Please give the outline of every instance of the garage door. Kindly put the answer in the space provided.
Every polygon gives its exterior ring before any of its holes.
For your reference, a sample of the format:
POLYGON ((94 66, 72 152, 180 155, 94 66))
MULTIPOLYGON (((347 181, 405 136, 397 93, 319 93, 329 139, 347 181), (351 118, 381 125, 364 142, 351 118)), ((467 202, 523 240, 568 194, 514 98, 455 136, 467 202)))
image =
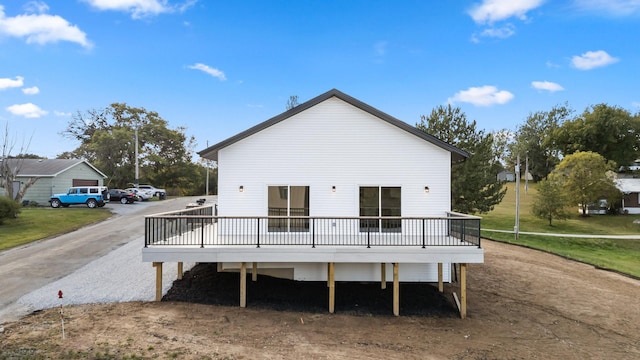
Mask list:
POLYGON ((89 180, 77 179, 73 179, 72 182, 72 186, 98 186, 98 180, 89 180))

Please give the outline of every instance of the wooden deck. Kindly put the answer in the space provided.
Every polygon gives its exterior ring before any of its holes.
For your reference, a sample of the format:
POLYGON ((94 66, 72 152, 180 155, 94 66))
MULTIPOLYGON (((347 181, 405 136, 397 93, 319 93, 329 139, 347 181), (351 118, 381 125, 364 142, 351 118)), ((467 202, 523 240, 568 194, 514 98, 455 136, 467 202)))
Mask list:
MULTIPOLYGON (((292 269, 292 279, 310 281, 328 281, 331 313, 333 303, 335 281, 380 281, 382 287, 390 280, 394 285, 394 314, 399 316, 399 281, 420 281, 437 282, 442 292, 443 283, 450 279, 446 272, 451 264, 460 264, 460 312, 462 317, 466 316, 466 275, 467 263, 484 263, 484 253, 479 239, 480 219, 458 214, 454 217, 432 218, 397 218, 395 223, 383 223, 390 218, 317 218, 247 217, 219 217, 207 214, 186 214, 182 211, 147 217, 146 222, 145 246, 142 250, 142 261, 153 263, 157 270, 157 289, 161 288, 162 262, 178 262, 179 271, 178 278, 182 276, 182 262, 219 263, 220 269, 240 272, 241 290, 240 306, 246 306, 246 286, 247 266, 251 266, 252 278, 259 273, 268 274, 275 269, 292 269), (285 219, 287 231, 270 231, 273 224, 282 224, 285 219)), ((160 299, 162 295, 158 289, 155 298, 160 299)), ((195 209, 201 212, 209 210, 195 209)))

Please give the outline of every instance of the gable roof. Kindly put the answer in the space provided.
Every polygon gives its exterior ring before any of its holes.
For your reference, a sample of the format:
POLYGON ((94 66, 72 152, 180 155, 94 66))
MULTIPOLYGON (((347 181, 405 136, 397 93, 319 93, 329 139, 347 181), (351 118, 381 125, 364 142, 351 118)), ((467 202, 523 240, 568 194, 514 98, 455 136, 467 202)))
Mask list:
POLYGON ((443 141, 434 136, 427 133, 354 98, 336 89, 333 89, 316 97, 289 110, 218 143, 198 152, 201 157, 217 161, 218 157, 218 151, 223 148, 233 144, 278 123, 289 118, 333 97, 337 98, 376 117, 393 125, 405 131, 450 152, 453 160, 462 160, 469 157, 469 153, 443 141))
POLYGON ((622 192, 626 194, 633 193, 640 193, 640 179, 636 178, 620 178, 615 180, 618 189, 622 192))
POLYGON ((83 163, 88 166, 97 173, 104 178, 108 177, 85 160, 75 159, 5 159, 11 169, 17 169, 17 173, 14 175, 21 177, 55 177, 68 170, 83 163))

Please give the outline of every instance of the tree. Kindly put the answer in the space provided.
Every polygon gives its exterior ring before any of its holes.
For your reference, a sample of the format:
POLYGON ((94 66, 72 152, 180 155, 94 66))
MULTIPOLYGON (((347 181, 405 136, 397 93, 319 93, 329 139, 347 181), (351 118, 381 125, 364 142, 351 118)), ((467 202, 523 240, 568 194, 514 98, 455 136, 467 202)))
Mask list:
POLYGON ((514 137, 513 133, 506 129, 502 129, 500 130, 491 132, 491 136, 493 137, 493 151, 496 155, 497 159, 504 168, 509 162, 508 155, 508 151, 509 147, 513 141, 514 137))
POLYGON ((493 136, 489 134, 485 134, 483 130, 476 130, 476 121, 468 122, 466 116, 459 108, 450 105, 446 107, 440 106, 432 110, 429 116, 421 116, 421 120, 416 127, 441 139, 446 142, 470 153, 471 157, 464 161, 452 164, 451 174, 452 182, 452 210, 467 213, 485 213, 492 210, 495 205, 501 202, 506 192, 501 183, 496 176, 501 168, 499 157, 495 150, 493 136))
POLYGON ((578 151, 565 157, 552 172, 549 176, 550 180, 558 183, 565 197, 581 207, 583 216, 587 216, 587 209, 590 204, 597 203, 600 199, 605 198, 611 203, 615 201, 619 196, 620 192, 616 187, 612 177, 609 172, 613 167, 612 162, 607 162, 605 158, 599 154, 592 152, 584 152, 578 151))
POLYGON ((298 96, 296 95, 292 95, 287 102, 286 109, 286 110, 290 110, 299 105, 298 100, 298 96))
POLYGON ((136 127, 138 131, 138 155, 140 178, 157 186, 176 189, 183 189, 191 185, 193 172, 191 160, 195 138, 185 136, 185 128, 169 129, 167 121, 161 118, 158 113, 141 108, 131 107, 123 103, 113 103, 108 108, 100 110, 90 110, 84 113, 79 112, 73 116, 63 135, 80 141, 80 146, 72 152, 63 154, 60 156, 82 158, 86 159, 110 177, 109 187, 125 187, 135 180, 136 146, 135 135, 136 127))
POLYGON ((590 151, 598 153, 608 160, 613 161, 618 165, 627 166, 640 157, 640 115, 633 116, 625 109, 605 104, 599 104, 587 108, 582 114, 571 121, 566 122, 554 132, 554 139, 556 147, 566 156, 577 151, 590 151))
POLYGON ((30 177, 27 181, 17 182, 16 179, 22 168, 23 159, 37 157, 36 155, 26 153, 28 148, 30 141, 26 144, 23 142, 18 155, 14 157, 11 154, 16 144, 15 140, 10 140, 8 122, 5 126, 4 134, 0 142, 1 147, 0 160, 0 188, 4 188, 8 198, 14 200, 17 204, 21 203, 24 196, 27 190, 38 181, 39 177, 30 177), (15 189, 13 185, 18 184, 15 189))
POLYGON ((560 161, 557 146, 555 145, 553 135, 557 128, 570 117, 573 112, 566 104, 554 106, 550 111, 539 111, 530 113, 524 124, 519 127, 516 132, 515 141, 509 146, 510 156, 510 164, 515 165, 518 153, 521 157, 521 161, 529 160, 529 172, 536 182, 546 177, 560 161))
POLYGON ((531 210, 533 215, 542 219, 548 219, 549 223, 549 226, 553 226, 552 221, 553 219, 560 220, 566 219, 570 216, 566 206, 570 205, 565 195, 562 190, 561 185, 556 181, 548 179, 543 179, 537 183, 537 195, 533 201, 531 210))

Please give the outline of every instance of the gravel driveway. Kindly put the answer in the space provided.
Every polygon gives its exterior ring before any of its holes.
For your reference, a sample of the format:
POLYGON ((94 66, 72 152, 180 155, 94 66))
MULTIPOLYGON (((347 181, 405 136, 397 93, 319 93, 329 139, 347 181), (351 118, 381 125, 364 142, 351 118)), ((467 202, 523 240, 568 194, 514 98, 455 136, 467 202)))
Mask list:
MULTIPOLYGON (((144 215, 182 209, 200 197, 185 197, 163 201, 145 202, 126 205, 120 204, 108 204, 115 216, 103 222, 85 227, 74 232, 5 251, 0 253, 0 299, 0 324, 15 320, 33 311, 64 305, 133 301, 138 300, 147 301, 155 299, 155 269, 152 265, 141 261, 141 250, 144 240, 144 215), (63 291, 63 299, 58 299, 58 291, 63 291)), ((177 275, 176 263, 167 263, 163 268, 163 292, 168 291, 177 275)), ((215 202, 217 198, 209 196, 207 204, 215 202)), ((190 269, 193 264, 184 263, 184 271, 190 269)))

